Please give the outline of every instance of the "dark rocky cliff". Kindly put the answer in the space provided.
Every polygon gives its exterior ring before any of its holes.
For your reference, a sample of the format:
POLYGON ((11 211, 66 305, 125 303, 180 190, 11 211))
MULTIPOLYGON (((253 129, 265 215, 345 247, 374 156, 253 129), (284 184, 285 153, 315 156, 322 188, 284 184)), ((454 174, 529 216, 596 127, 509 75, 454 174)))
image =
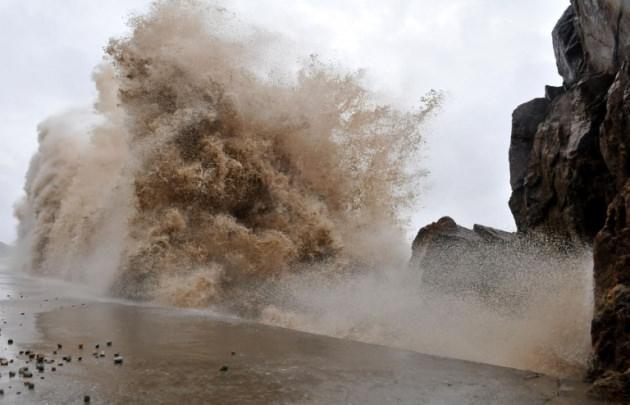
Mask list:
POLYGON ((552 36, 558 71, 564 81, 561 87, 546 86, 544 96, 523 104, 514 110, 509 156, 512 194, 509 203, 517 225, 519 238, 500 233, 498 238, 486 238, 480 233, 460 227, 447 218, 422 228, 414 242, 412 264, 422 261, 423 279, 427 283, 481 292, 493 290, 488 281, 501 272, 497 258, 510 254, 514 244, 540 237, 569 241, 573 246, 592 245, 594 258, 595 312, 592 327, 593 358, 588 377, 593 383, 592 392, 624 401, 630 400, 630 0, 572 0, 571 5, 562 16, 553 31, 552 36), (465 269, 456 262, 459 257, 478 255, 478 267, 462 282, 460 275, 471 271, 468 262, 465 269), (485 283, 480 289, 478 281, 485 283))
POLYGON ((521 105, 514 111, 510 158, 512 195, 510 199, 510 206, 520 232, 540 231, 594 244, 595 316, 592 325, 593 361, 589 376, 594 382, 593 391, 626 400, 630 398, 630 217, 626 213, 630 207, 630 48, 630 0, 574 0, 553 31, 553 40, 558 69, 565 82, 561 88, 547 87, 546 96, 521 105))

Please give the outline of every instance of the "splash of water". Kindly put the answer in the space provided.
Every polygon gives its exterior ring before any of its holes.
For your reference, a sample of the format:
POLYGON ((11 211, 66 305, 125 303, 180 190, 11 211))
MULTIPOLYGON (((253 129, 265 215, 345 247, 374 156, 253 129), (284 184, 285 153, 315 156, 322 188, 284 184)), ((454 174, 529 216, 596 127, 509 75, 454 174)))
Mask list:
POLYGON ((427 267, 421 260, 406 268, 391 268, 386 271, 331 277, 315 273, 297 276, 289 275, 284 280, 262 287, 260 294, 275 297, 274 303, 266 307, 261 316, 262 322, 301 330, 473 361, 536 371, 560 377, 582 378, 591 350, 590 327, 593 310, 592 258, 590 250, 576 248, 569 253, 563 252, 554 244, 541 246, 540 241, 526 238, 510 246, 490 245, 458 250, 459 257, 453 258, 447 249, 442 253, 447 259, 427 267), (429 282, 426 271, 445 272, 448 265, 450 275, 440 277, 440 283, 429 282), (447 261, 459 261, 454 269, 447 261))
POLYGON ((47 120, 39 126, 39 150, 32 160, 25 187, 26 197, 17 207, 20 265, 29 272, 79 281, 116 294, 181 306, 204 307, 211 305, 277 325, 491 363, 551 371, 560 369, 539 365, 541 357, 558 356, 562 365, 584 363, 583 351, 588 322, 582 315, 591 311, 585 289, 590 279, 559 270, 551 276, 505 278, 504 291, 515 287, 515 280, 531 284, 527 310, 509 318, 476 297, 450 295, 422 288, 417 274, 404 268, 408 254, 399 213, 413 207, 422 173, 416 163, 423 124, 439 106, 440 94, 430 92, 416 111, 403 111, 377 103, 358 73, 344 73, 313 58, 295 68, 273 49, 279 39, 256 28, 239 25, 223 9, 183 0, 156 2, 148 14, 131 19, 132 35, 109 42, 106 60, 93 74, 99 95, 93 112, 70 112, 47 120), (567 317, 557 298, 567 295, 574 317, 567 317), (575 343, 573 348, 558 349, 563 338, 575 343))
POLYGON ((307 264, 324 262, 342 272, 348 264, 374 266, 393 260, 404 246, 398 212, 414 203, 414 186, 421 174, 414 161, 421 142, 420 124, 438 107, 440 96, 434 92, 425 97, 419 109, 405 112, 377 102, 361 82, 361 73, 343 73, 312 58, 295 71, 287 68, 281 80, 277 72, 284 62, 279 56, 272 76, 261 72, 274 61, 268 36, 253 28, 233 28, 233 20, 224 10, 191 1, 164 1, 155 3, 148 14, 131 19, 132 35, 109 42, 106 61, 94 74, 99 93, 94 116, 87 120, 72 113, 53 118, 40 125, 40 148, 31 165, 25 189, 26 198, 17 210, 20 243, 29 254, 24 265, 32 271, 90 280, 125 295, 195 306, 224 301, 223 293, 241 285, 303 268, 307 264), (395 235, 384 250, 385 240, 372 235, 395 235))

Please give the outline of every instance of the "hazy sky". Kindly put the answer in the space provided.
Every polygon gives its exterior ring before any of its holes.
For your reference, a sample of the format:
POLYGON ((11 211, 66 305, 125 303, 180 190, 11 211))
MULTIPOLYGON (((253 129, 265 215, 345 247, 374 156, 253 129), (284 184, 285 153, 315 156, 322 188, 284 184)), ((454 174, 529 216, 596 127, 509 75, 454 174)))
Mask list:
MULTIPOLYGON (((414 215, 414 229, 448 214, 464 225, 479 223, 509 229, 515 228, 507 204, 509 193, 508 151, 512 111, 518 104, 543 94, 545 84, 559 84, 561 80, 556 72, 550 34, 554 24, 568 5, 567 0, 292 0, 226 0, 221 3, 242 18, 284 35, 307 54, 318 53, 325 60, 336 60, 349 68, 366 68, 368 85, 393 103, 411 107, 431 88, 443 89, 448 95, 447 101, 428 134, 422 165, 430 170, 422 200, 414 215)), ((36 126, 43 118, 70 108, 90 105, 96 94, 90 78, 92 69, 102 59, 102 50, 109 37, 124 34, 129 13, 146 10, 149 0, 0 0, 0 241, 11 241, 16 237, 12 205, 22 194, 22 184, 29 160, 36 147, 36 126)))

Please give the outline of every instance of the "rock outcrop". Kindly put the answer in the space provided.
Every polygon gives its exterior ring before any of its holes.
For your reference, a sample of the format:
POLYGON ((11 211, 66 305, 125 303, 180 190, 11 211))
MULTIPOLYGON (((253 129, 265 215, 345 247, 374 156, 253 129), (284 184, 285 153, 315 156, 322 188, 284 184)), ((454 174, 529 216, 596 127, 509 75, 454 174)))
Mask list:
POLYGON ((451 217, 445 217, 420 229, 413 243, 412 265, 422 271, 422 280, 425 287, 437 289, 443 293, 460 294, 474 294, 479 297, 486 298, 492 297, 501 281, 502 269, 502 258, 507 257, 500 253, 507 248, 514 239, 514 234, 492 228, 476 225, 471 229, 460 226, 451 217))
POLYGON ((567 257, 575 253, 571 246, 560 240, 551 239, 541 234, 520 234, 507 232, 493 228, 475 224, 471 229, 458 225, 451 217, 445 217, 420 229, 413 243, 411 264, 421 275, 423 288, 433 289, 445 294, 473 297, 491 306, 494 310, 513 313, 526 310, 532 280, 540 280, 545 274, 558 270, 558 266, 568 264, 567 257))
POLYGON ((533 100, 520 106, 514 111, 510 157, 512 195, 510 205, 519 231, 523 233, 535 231, 594 244, 595 316, 592 324, 593 362, 590 372, 594 392, 625 400, 630 399, 630 217, 627 213, 630 208, 630 87, 630 0, 574 0, 553 31, 553 40, 558 69, 565 82, 562 88, 547 88, 546 97, 533 100))

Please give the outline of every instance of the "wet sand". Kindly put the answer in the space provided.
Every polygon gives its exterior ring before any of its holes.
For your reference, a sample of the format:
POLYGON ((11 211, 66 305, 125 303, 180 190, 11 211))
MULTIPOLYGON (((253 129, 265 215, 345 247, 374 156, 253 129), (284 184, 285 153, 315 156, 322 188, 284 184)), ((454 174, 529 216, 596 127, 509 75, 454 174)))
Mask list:
POLYGON ((14 361, 7 366, 0 366, 0 403, 84 403, 85 396, 90 396, 90 403, 141 404, 179 403, 296 403, 531 404, 599 404, 585 395, 586 385, 577 381, 561 380, 529 372, 442 358, 396 349, 315 335, 228 318, 205 312, 136 305, 99 298, 72 285, 54 281, 30 278, 0 270, 0 356, 14 361), (18 353, 27 350, 43 354, 55 363, 44 363, 44 372, 37 371, 35 360, 18 353), (26 365, 33 374, 32 378, 9 377, 9 370, 16 371, 26 365), (116 352, 124 358, 121 365, 113 364, 116 352), (34 383, 33 390, 24 385, 25 380, 34 383), (62 360, 64 356, 71 356, 71 362, 62 360))

